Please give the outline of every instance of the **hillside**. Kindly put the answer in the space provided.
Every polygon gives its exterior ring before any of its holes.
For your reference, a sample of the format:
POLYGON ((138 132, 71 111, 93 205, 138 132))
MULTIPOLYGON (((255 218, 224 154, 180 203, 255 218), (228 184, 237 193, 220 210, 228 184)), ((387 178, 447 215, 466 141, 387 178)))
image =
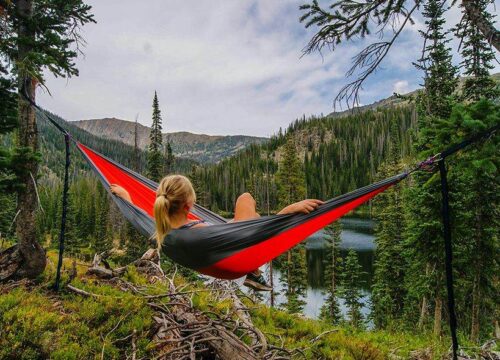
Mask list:
MULTIPOLYGON (((200 134, 196 134, 188 132, 175 132, 163 134, 164 142, 169 142, 176 156, 195 160, 202 163, 215 163, 225 158, 232 156, 249 145, 255 143, 260 144, 266 141, 266 138, 241 135, 229 136, 216 136, 200 134)), ((121 141, 129 145, 134 145, 134 139, 135 123, 130 121, 113 118, 104 118, 102 119, 97 119, 74 121, 73 124, 90 133, 104 138, 121 141)), ((142 149, 146 149, 149 143, 150 128, 138 123, 138 146, 142 149)))
MULTIPOLYGON (((391 107, 396 106, 407 105, 408 101, 401 97, 412 97, 417 94, 419 90, 415 90, 405 94, 399 94, 403 96, 399 96, 393 95, 389 97, 375 102, 370 104, 360 106, 354 109, 350 109, 339 111, 335 111, 330 113, 325 117, 331 117, 333 118, 346 116, 361 112, 391 107)), ((496 74, 491 74, 491 78, 498 84, 500 84, 500 73, 494 73, 496 74)), ((459 89, 462 87, 466 77, 461 77, 459 80, 459 89)))
POLYGON ((274 175, 277 171, 284 143, 290 140, 294 142, 298 156, 304 163, 307 193, 308 197, 327 199, 366 185, 375 180, 378 168, 388 156, 392 139, 398 139, 401 158, 407 157, 411 150, 411 130, 416 120, 415 112, 412 106, 402 104, 363 111, 338 117, 314 117, 297 120, 288 127, 284 133, 279 133, 271 138, 268 143, 261 145, 252 145, 238 154, 215 165, 198 169, 199 182, 206 186, 198 200, 215 210, 231 211, 237 195, 247 190, 257 195, 257 204, 264 210, 266 202, 267 187, 269 184, 269 200, 271 210, 278 210, 277 186, 274 175), (267 171, 270 176, 267 182, 267 171))
MULTIPOLYGON (((79 127, 75 126, 73 122, 69 122, 54 114, 48 113, 55 119, 66 129, 71 133, 74 138, 95 150, 132 169, 135 169, 136 164, 134 148, 119 140, 107 139, 95 135, 79 127)), ((48 122, 43 114, 37 111, 37 122, 40 135, 41 154, 43 159, 42 164, 46 172, 54 172, 60 176, 62 173, 64 162, 64 141, 63 136, 53 125, 48 122)), ((172 171, 184 173, 188 172, 196 162, 192 160, 180 157, 177 157, 174 163, 174 167, 172 171)), ((86 162, 78 153, 74 147, 72 158, 73 170, 76 172, 88 169, 86 162)), ((140 150, 138 154, 138 171, 143 173, 146 162, 146 151, 140 150)))
POLYGON ((253 302, 255 298, 233 290, 228 294, 228 285, 224 283, 207 286, 164 267, 165 275, 146 273, 148 267, 129 265, 107 279, 98 277, 98 267, 66 257, 63 269, 63 288, 59 293, 49 290, 55 279, 56 251, 49 251, 49 268, 35 281, 21 281, 0 286, 0 359, 123 359, 128 358, 195 359, 279 359, 395 359, 441 359, 447 352, 447 343, 429 335, 415 335, 408 332, 368 331, 354 329, 344 325, 335 326, 294 315, 253 302), (245 352, 234 358, 238 350, 229 345, 237 345, 245 352))

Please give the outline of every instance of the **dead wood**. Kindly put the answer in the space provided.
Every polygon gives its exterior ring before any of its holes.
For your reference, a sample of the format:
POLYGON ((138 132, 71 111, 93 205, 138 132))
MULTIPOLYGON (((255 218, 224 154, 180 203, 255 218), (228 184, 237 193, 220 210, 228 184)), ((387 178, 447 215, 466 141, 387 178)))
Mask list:
MULTIPOLYGON (((150 249, 139 259, 131 264, 152 283, 159 282, 167 283, 169 289, 167 293, 158 295, 151 295, 147 293, 147 287, 136 285, 119 278, 127 270, 127 266, 115 269, 111 268, 105 261, 107 254, 95 254, 93 263, 86 273, 96 276, 125 291, 130 291, 148 300, 148 304, 155 312, 153 318, 153 339, 156 344, 155 349, 158 354, 157 359, 200 359, 211 358, 225 360, 233 360, 238 359, 247 360, 289 358, 293 352, 274 346, 269 346, 266 337, 259 329, 254 326, 248 310, 236 293, 237 289, 231 282, 215 282, 209 287, 198 291, 210 291, 216 302, 229 299, 233 310, 223 315, 208 311, 203 312, 193 307, 191 297, 199 290, 185 290, 186 286, 176 287, 174 280, 176 273, 176 269, 169 279, 161 269, 159 253, 156 249, 150 249), (244 343, 243 338, 250 340, 250 344, 244 343)), ((132 348, 131 353, 131 358, 135 358, 135 336, 131 334, 119 341, 130 340, 132 348)), ((83 296, 99 296, 69 285, 70 290, 83 296)))

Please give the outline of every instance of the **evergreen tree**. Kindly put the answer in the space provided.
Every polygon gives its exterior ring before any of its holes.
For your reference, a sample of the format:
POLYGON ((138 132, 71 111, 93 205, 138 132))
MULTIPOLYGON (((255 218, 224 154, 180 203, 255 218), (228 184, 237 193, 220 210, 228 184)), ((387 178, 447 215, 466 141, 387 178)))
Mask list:
POLYGON ((12 194, 0 193, 0 204, 2 204, 0 207, 0 241, 5 238, 12 237, 13 233, 13 227, 12 226, 14 221, 16 210, 15 212, 16 207, 15 198, 12 194))
POLYGON ((108 250, 112 247, 112 240, 108 229, 109 217, 109 202, 110 200, 106 192, 102 186, 98 186, 97 189, 96 218, 95 219, 95 232, 91 235, 94 240, 94 247, 96 252, 99 253, 108 250))
POLYGON ((363 317, 361 311, 362 306, 361 297, 361 292, 359 288, 362 274, 362 268, 359 262, 357 254, 352 248, 347 254, 344 263, 343 272, 341 278, 342 289, 341 293, 344 299, 350 324, 355 327, 363 327, 363 317))
POLYGON ((138 128, 138 117, 136 117, 134 127, 134 170, 140 173, 141 168, 140 163, 139 139, 138 128))
POLYGON ((15 196, 11 193, 18 183, 15 172, 15 165, 13 162, 14 154, 9 148, 3 144, 2 137, 16 128, 17 122, 17 103, 12 82, 2 77, 0 72, 0 104, 3 104, 0 107, 0 204, 3 204, 0 207, 0 239, 12 235, 12 225, 15 215, 15 196))
POLYGON ((165 175, 169 174, 173 172, 173 167, 175 159, 173 153, 170 143, 171 142, 167 142, 164 153, 164 167, 163 172, 165 175))
POLYGON ((342 316, 338 300, 339 294, 339 282, 341 270, 341 260, 339 248, 341 240, 341 236, 342 226, 339 220, 337 221, 325 228, 325 239, 327 243, 326 250, 324 275, 327 281, 327 285, 328 287, 326 293, 327 297, 324 306, 322 307, 320 317, 325 320, 337 326, 342 320, 342 316))
POLYGON ((127 220, 126 226, 126 240, 125 247, 126 249, 124 258, 124 262, 129 263, 139 259, 148 249, 148 239, 141 235, 127 220))
POLYGON ((36 277, 44 270, 46 263, 45 252, 37 241, 36 226, 36 213, 38 206, 36 191, 36 182, 38 175, 38 134, 34 108, 26 98, 35 101, 36 85, 44 82, 43 73, 47 70, 56 76, 67 77, 79 74, 74 61, 77 55, 78 46, 82 39, 79 32, 81 26, 94 21, 90 11, 91 7, 87 5, 81 0, 62 1, 54 0, 25 0, 21 1, 0 1, 2 28, 0 46, 0 73, 9 72, 9 79, 13 79, 18 91, 18 125, 16 146, 21 151, 15 165, 24 169, 17 177, 17 182, 20 186, 17 192, 17 207, 19 214, 16 219, 16 233, 19 240, 14 251, 10 251, 0 254, 0 280, 18 277, 36 277))
MULTIPOLYGON (((82 253, 83 242, 80 236, 79 225, 79 215, 80 211, 78 204, 78 195, 74 186, 71 186, 68 194, 67 215, 66 220, 65 243, 65 248, 67 254, 73 257, 78 257, 78 255, 82 253)), ((59 218, 59 224, 60 222, 60 216, 59 218)))
POLYGON ((283 147, 282 157, 276 177, 276 181, 278 185, 278 189, 279 207, 284 207, 290 204, 304 199, 306 195, 305 176, 301 163, 298 157, 295 142, 293 137, 290 137, 283 147))
POLYGON ((202 174, 197 165, 193 165, 190 172, 189 177, 195 190, 196 196, 196 202, 200 205, 207 208, 210 204, 208 200, 208 196, 205 185, 202 178, 202 174))
POLYGON ((419 30, 426 44, 422 57, 415 66, 425 72, 424 85, 424 96, 420 99, 421 105, 421 115, 445 118, 449 117, 453 101, 452 96, 457 86, 458 80, 457 76, 458 70, 452 63, 452 55, 451 50, 447 45, 450 40, 448 37, 449 31, 445 31, 443 27, 446 21, 444 17, 446 3, 442 0, 430 0, 425 3, 423 13, 425 19, 426 30, 419 30))
POLYGON ((163 174, 164 167, 162 149, 162 123, 161 112, 159 108, 159 103, 156 91, 155 92, 153 102, 153 106, 152 123, 150 135, 150 142, 148 150, 147 165, 147 174, 149 178, 153 180, 158 181, 162 178, 163 174))
MULTIPOLYGON (((464 75, 468 76, 464 82, 462 91, 464 99, 469 100, 476 101, 483 97, 489 99, 497 99, 500 95, 500 90, 495 82, 490 76, 489 72, 496 67, 492 64, 496 59, 495 54, 490 45, 487 39, 485 39, 477 26, 471 21, 469 13, 463 8, 463 17, 460 23, 455 30, 458 37, 462 39, 462 43, 461 54, 463 59, 461 63, 465 70, 464 75)), ((487 7, 491 4, 491 1, 485 0, 479 0, 474 2, 477 11, 489 22, 493 22, 494 16, 487 11, 487 7)))
MULTIPOLYGON (((499 243, 499 196, 498 187, 499 147, 500 135, 495 135, 486 141, 470 147, 465 151, 456 154, 447 160, 449 174, 451 210, 453 229, 452 237, 455 254, 454 261, 456 284, 456 297, 458 321, 462 331, 470 336, 471 341, 480 342, 495 336, 494 321, 499 314, 495 314, 498 304, 496 284, 496 274, 500 271, 498 263, 494 255, 498 253, 499 243)), ((471 136, 476 133, 500 125, 500 107, 484 100, 468 105, 458 105, 454 108, 450 119, 441 125, 440 130, 446 137, 440 135, 441 142, 452 144, 458 142, 464 136, 471 136)))
MULTIPOLYGON (((406 266, 403 255, 404 243, 404 211, 402 199, 402 183, 385 191, 377 196, 374 200, 374 211, 376 215, 375 244, 376 242, 374 269, 374 276, 372 288, 372 309, 371 316, 377 328, 385 328, 394 320, 402 317, 406 290, 404 286, 404 274, 406 266)), ((383 179, 402 171, 400 139, 399 130, 394 120, 390 133, 391 141, 390 154, 387 161, 379 170, 379 177, 383 179)))
MULTIPOLYGON (((379 70, 382 65, 384 59, 394 47, 398 37, 402 36, 406 27, 413 23, 413 18, 419 10, 423 16, 428 18, 429 10, 436 13, 432 8, 435 4, 442 8, 447 2, 438 3, 434 0, 426 2, 415 2, 404 0, 396 1, 368 1, 358 2, 350 0, 340 0, 331 2, 329 6, 317 0, 313 0, 299 7, 303 12, 300 21, 305 23, 305 28, 316 27, 317 31, 303 50, 307 54, 328 49, 334 52, 339 50, 341 44, 349 43, 376 33, 380 35, 380 39, 373 40, 353 58, 352 65, 347 72, 348 77, 355 75, 356 79, 341 88, 335 99, 334 104, 345 101, 348 105, 359 106, 359 95, 368 78, 379 70)), ((500 52, 500 33, 496 28, 493 17, 482 7, 478 5, 478 1, 464 0, 450 2, 451 6, 462 6, 467 17, 466 21, 480 32, 485 39, 500 52)), ((490 0, 484 0, 484 4, 491 4, 490 0)))
MULTIPOLYGON (((441 219, 440 185, 438 175, 429 178, 428 174, 417 173, 412 177, 413 183, 405 198, 407 221, 404 250, 408 263, 405 282, 407 289, 407 307, 404 312, 410 317, 409 322, 418 323, 420 327, 426 322, 429 307, 434 309, 434 332, 438 337, 442 330, 444 275, 444 252, 441 219)), ((417 99, 418 129, 414 143, 418 159, 424 159, 436 153, 435 141, 437 125, 450 115, 454 99, 453 95, 457 85, 457 70, 451 61, 451 50, 448 46, 447 32, 443 30, 445 3, 434 0, 430 0, 425 4, 423 13, 426 19, 427 31, 421 33, 427 45, 424 54, 417 67, 425 71, 424 90, 417 99)))
MULTIPOLYGON (((285 254, 281 256, 280 262, 283 270, 282 275, 283 288, 287 299, 286 307, 289 312, 293 313, 297 313, 301 311, 305 303, 303 297, 307 289, 307 270, 305 252, 305 248, 303 244, 299 245, 291 249, 285 254)), ((284 147, 282 157, 276 177, 280 207, 284 207, 294 202, 300 201, 305 198, 305 175, 301 164, 296 152, 296 146, 292 137, 286 143, 284 147)))

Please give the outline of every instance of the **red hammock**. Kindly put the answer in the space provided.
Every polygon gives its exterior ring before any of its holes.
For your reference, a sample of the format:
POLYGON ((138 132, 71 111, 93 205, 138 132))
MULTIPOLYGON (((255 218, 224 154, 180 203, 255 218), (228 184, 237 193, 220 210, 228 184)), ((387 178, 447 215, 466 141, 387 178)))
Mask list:
MULTIPOLYGON (((214 213, 197 205, 189 215, 190 219, 201 219, 210 222, 212 226, 190 229, 174 230, 166 237, 163 247, 165 254, 179 264, 189 267, 199 272, 219 278, 230 279, 241 277, 273 259, 297 244, 407 176, 408 175, 404 173, 340 196, 326 202, 315 211, 308 214, 274 215, 251 220, 231 223, 214 213)), ((153 205, 156 197, 155 193, 158 185, 152 181, 77 142, 77 146, 98 174, 105 187, 109 190, 110 184, 117 184, 129 192, 132 204, 114 195, 113 198, 126 218, 143 234, 150 236, 154 233, 153 205)))

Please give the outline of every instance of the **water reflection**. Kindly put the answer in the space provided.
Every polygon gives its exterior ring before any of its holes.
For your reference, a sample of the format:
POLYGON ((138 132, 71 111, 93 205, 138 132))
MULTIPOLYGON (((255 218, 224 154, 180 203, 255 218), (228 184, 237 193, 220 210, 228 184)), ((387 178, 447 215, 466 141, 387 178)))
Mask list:
MULTIPOLYGON (((343 228, 340 247, 341 256, 345 256, 349 249, 353 249, 357 252, 359 261, 364 273, 362 274, 359 288, 363 294, 362 301, 363 305, 362 312, 366 316, 369 312, 369 306, 371 295, 371 288, 373 273, 374 249, 375 248, 373 231, 374 227, 374 222, 370 220, 357 218, 342 219, 343 228)), ((304 314, 315 319, 319 316, 321 308, 325 301, 326 296, 323 293, 326 285, 324 275, 325 265, 324 261, 326 253, 324 232, 320 231, 312 236, 307 240, 306 247, 307 266, 308 270, 307 279, 308 286, 304 314)), ((284 303, 285 299, 282 293, 282 288, 279 280, 280 276, 280 271, 276 268, 273 275, 275 294, 276 292, 275 300, 276 304, 284 303)), ((339 299, 342 311, 345 315, 346 309, 342 299, 339 299)))
MULTIPOLYGON (((326 250, 322 249, 307 249, 306 252, 308 272, 307 277, 308 286, 312 289, 322 289, 326 287, 324 274, 326 250)), ((372 282, 373 268, 374 254, 373 250, 357 250, 358 259, 363 271, 361 277, 360 288, 365 291, 369 292, 371 287, 372 282)), ((343 257, 347 256, 348 249, 342 249, 339 254, 343 257)))

